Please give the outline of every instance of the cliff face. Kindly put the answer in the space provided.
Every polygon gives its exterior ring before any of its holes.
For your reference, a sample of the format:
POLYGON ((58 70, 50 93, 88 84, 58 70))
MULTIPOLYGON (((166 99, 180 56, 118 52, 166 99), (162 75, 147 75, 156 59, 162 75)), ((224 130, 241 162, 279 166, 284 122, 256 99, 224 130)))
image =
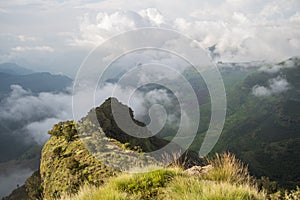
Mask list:
POLYGON ((161 149, 165 147, 164 153, 160 152, 152 155, 156 160, 160 162, 164 162, 168 159, 172 159, 172 161, 176 161, 178 163, 184 163, 184 167, 187 168, 192 166, 201 164, 202 160, 198 156, 198 154, 192 151, 187 150, 187 151, 184 150, 177 144, 158 137, 156 136, 152 136, 151 132, 147 129, 144 123, 134 119, 134 115, 133 110, 129 107, 121 103, 115 98, 108 98, 104 103, 90 112, 85 119, 87 119, 92 122, 96 125, 101 126, 101 128, 107 137, 114 139, 122 144, 126 144, 127 148, 134 151, 138 150, 144 152, 154 152, 161 149), (135 137, 126 133, 127 132, 134 132, 143 136, 141 137, 135 137), (119 126, 115 120, 121 121, 121 125, 126 129, 126 132, 122 130, 119 126), (112 104, 115 107, 112 110, 112 104))

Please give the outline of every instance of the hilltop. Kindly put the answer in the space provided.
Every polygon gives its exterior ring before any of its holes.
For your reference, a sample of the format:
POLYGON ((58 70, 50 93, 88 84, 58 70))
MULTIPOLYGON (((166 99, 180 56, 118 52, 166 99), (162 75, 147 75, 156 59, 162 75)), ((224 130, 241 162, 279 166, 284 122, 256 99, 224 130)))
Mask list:
MULTIPOLYGON (((110 103, 114 101, 123 108, 119 110, 122 115, 123 109, 132 111, 131 109, 117 101, 117 99, 109 98, 99 107, 95 108, 97 120, 92 114, 93 110, 90 111, 88 115, 78 122, 72 121, 61 122, 53 126, 49 133, 51 136, 44 146, 42 152, 41 157, 40 170, 36 172, 26 181, 25 185, 13 192, 7 199, 13 199, 19 192, 24 196, 16 199, 31 199, 40 198, 49 199, 56 198, 65 193, 76 193, 81 185, 88 184, 98 186, 102 185, 107 179, 120 173, 119 167, 122 163, 127 162, 124 166, 128 168, 158 163, 155 159, 147 155, 143 156, 145 152, 155 150, 165 145, 169 142, 154 136, 146 139, 138 139, 128 135, 117 127, 113 119, 110 103), (105 163, 108 157, 110 158, 110 163, 105 163), (101 121, 101 127, 98 126, 101 121)), ((183 153, 183 157, 170 158, 187 167, 201 162, 196 153, 188 151, 183 153)), ((179 145, 173 144, 174 149, 180 150, 179 145)), ((145 126, 142 122, 134 120, 138 125, 145 126)), ((160 159, 168 159, 168 155, 160 159)), ((131 112, 133 118, 133 113, 131 112)))

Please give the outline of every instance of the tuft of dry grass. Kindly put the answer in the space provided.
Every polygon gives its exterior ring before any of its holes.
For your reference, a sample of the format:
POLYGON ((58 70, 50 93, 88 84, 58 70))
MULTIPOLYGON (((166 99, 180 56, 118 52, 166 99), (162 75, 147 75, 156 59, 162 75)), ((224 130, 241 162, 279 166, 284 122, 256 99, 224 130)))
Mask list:
POLYGON ((254 180, 250 175, 247 166, 243 164, 240 160, 238 160, 234 154, 227 152, 220 154, 216 153, 215 156, 211 157, 212 158, 207 158, 206 162, 210 165, 212 166, 212 168, 209 172, 204 175, 204 179, 215 181, 219 181, 226 182, 234 184, 245 184, 252 185, 254 184, 254 180))
POLYGON ((285 197, 283 197, 287 200, 299 200, 300 198, 300 187, 296 186, 298 187, 296 189, 289 192, 286 191, 285 193, 285 197))
POLYGON ((182 153, 182 152, 180 149, 179 151, 175 151, 170 154, 171 153, 166 153, 166 152, 162 154, 162 158, 165 166, 165 164, 167 164, 171 167, 180 168, 184 169, 187 163, 188 159, 188 157, 186 153, 182 153))
POLYGON ((113 188, 106 187, 102 187, 98 188, 95 186, 90 185, 86 185, 82 187, 81 187, 78 193, 77 194, 69 195, 66 194, 61 197, 60 200, 123 200, 128 199, 127 194, 123 192, 118 191, 113 188))
POLYGON ((172 181, 167 187, 164 191, 166 195, 160 199, 181 200, 199 199, 204 200, 263 200, 266 198, 265 194, 248 185, 243 184, 241 185, 232 184, 227 182, 221 182, 202 180, 198 178, 194 177, 175 177, 172 181))

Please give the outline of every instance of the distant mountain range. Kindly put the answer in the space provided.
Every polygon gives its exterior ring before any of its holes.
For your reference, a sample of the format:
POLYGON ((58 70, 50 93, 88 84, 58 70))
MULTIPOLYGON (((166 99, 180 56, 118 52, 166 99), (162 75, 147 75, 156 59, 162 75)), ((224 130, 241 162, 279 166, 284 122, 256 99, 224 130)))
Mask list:
POLYGON ((20 66, 14 63, 4 63, 0 64, 0 72, 8 74, 19 75, 25 75, 30 74, 35 72, 33 71, 28 69, 20 66))
POLYGON ((67 87, 71 86, 72 82, 72 79, 66 76, 62 75, 54 75, 47 72, 34 72, 25 68, 12 63, 5 63, 0 65, 0 96, 10 92, 11 85, 21 85, 24 89, 29 90, 35 93, 44 92, 60 92, 65 91, 67 87))

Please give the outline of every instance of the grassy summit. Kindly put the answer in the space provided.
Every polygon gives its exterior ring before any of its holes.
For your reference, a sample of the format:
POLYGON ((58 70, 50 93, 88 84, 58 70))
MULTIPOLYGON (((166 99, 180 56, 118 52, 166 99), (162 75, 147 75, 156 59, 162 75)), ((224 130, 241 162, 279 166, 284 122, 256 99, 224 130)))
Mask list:
POLYGON ((179 167, 175 167, 160 169, 146 173, 128 174, 122 174, 118 177, 112 178, 105 184, 101 187, 87 186, 82 187, 78 194, 74 195, 67 195, 62 198, 62 200, 78 200, 87 199, 91 200, 118 199, 176 199, 180 200, 197 199, 205 199, 203 200, 213 199, 217 200, 222 199, 226 200, 230 199, 234 200, 239 199, 265 199, 266 195, 264 191, 259 191, 253 180, 248 173, 247 168, 231 154, 222 154, 208 161, 209 166, 211 166, 208 171, 203 171, 196 175, 191 175, 179 167))

